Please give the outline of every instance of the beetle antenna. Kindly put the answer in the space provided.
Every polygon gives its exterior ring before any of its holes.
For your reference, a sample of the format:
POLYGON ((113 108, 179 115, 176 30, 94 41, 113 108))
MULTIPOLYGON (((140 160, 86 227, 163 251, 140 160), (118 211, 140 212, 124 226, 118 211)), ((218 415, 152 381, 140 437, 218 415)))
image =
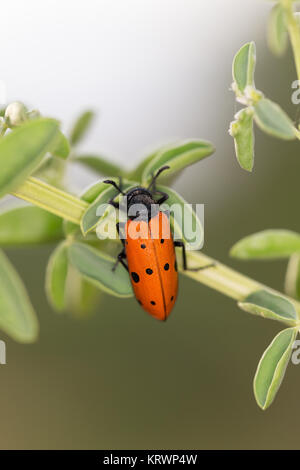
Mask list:
POLYGON ((147 189, 150 190, 151 187, 155 185, 156 180, 160 174, 164 171, 168 169, 169 169, 171 168, 167 165, 166 165, 162 167, 161 167, 153 177, 152 180, 147 189))
POLYGON ((104 180, 103 183, 108 184, 110 184, 116 188, 119 192, 120 193, 123 195, 125 194, 117 184, 115 181, 111 180, 104 180))

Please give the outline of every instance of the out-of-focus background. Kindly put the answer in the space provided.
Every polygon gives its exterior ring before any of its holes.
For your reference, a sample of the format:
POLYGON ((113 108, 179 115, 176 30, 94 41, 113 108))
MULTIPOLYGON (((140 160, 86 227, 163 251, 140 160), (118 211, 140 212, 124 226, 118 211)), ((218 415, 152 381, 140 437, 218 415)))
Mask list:
MULTIPOLYGON (((253 39, 257 46, 256 86, 284 108, 296 120, 299 110, 291 102, 291 82, 296 79, 291 53, 278 60, 268 50, 265 37, 267 16, 272 4, 263 0, 89 0, 77 0, 11 0, 0 7, 1 59, 0 79, 7 85, 7 102, 18 99, 48 115, 59 118, 67 131, 74 117, 85 108, 95 108, 99 117, 81 149, 109 155, 112 161, 130 167, 155 146, 180 138, 201 137, 212 141, 217 149, 215 155, 185 171, 174 185, 189 202, 205 202, 205 253, 281 291, 286 262, 244 263, 229 259, 228 252, 233 243, 245 235, 265 228, 285 228, 298 231, 300 155, 299 143, 287 143, 267 137, 256 130, 256 159, 253 175, 241 170, 235 159, 232 140, 227 131, 235 111, 234 96, 230 91, 232 58, 241 45, 253 39)), ((239 310, 233 301, 182 276, 177 306, 166 324, 159 323, 139 309, 134 299, 120 300, 105 295, 92 318, 78 320, 69 315, 56 315, 47 304, 43 287, 46 262, 53 247, 8 250, 8 254, 25 281, 41 323, 40 340, 34 345, 20 345, 0 334, 7 342, 7 366, 1 366, 0 448, 148 448, 202 448, 299 448, 300 414, 300 366, 290 365, 283 385, 273 405, 264 413, 256 406, 252 391, 252 381, 259 358, 281 325, 254 317, 239 310)), ((69 187, 76 192, 96 177, 78 168, 69 174, 69 187)))

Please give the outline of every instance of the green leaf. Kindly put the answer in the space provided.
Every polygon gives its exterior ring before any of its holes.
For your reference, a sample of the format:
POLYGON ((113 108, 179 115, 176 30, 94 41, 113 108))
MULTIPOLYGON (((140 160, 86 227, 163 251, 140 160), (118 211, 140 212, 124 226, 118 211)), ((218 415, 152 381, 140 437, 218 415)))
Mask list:
POLYGON ((285 283, 285 292, 290 296, 300 301, 300 254, 293 254, 290 258, 286 274, 285 283))
MULTIPOLYGON (((117 196, 117 190, 113 186, 109 186, 104 183, 102 184, 105 185, 105 189, 99 193, 98 197, 92 202, 86 210, 82 217, 80 225, 83 235, 88 235, 86 234, 95 229, 100 220, 99 212, 99 208, 101 205, 108 204, 109 200, 117 196)), ((107 215, 111 208, 107 205, 107 209, 103 213, 103 217, 107 215)))
POLYGON ((294 306, 291 302, 284 297, 272 293, 272 292, 265 290, 260 290, 251 294, 242 302, 238 303, 239 307, 245 311, 252 314, 275 320, 280 321, 290 326, 295 325, 298 319, 298 316, 294 306))
POLYGON ((119 166, 112 163, 106 159, 100 156, 96 155, 81 155, 74 157, 73 162, 77 162, 98 173, 102 175, 119 176, 124 172, 119 166))
POLYGON ((59 244, 50 256, 46 271, 46 280, 45 284, 46 292, 48 299, 51 304, 57 311, 61 311, 65 310, 66 306, 65 297, 65 289, 68 271, 68 257, 67 246, 66 242, 61 242, 63 243, 59 244))
POLYGON ((156 188, 161 191, 166 192, 169 196, 168 200, 161 206, 161 210, 169 209, 171 210, 170 219, 171 226, 177 239, 184 241, 187 249, 191 248, 194 250, 199 249, 203 246, 204 236, 203 228, 200 220, 193 209, 192 205, 188 204, 179 194, 172 189, 161 185, 156 188), (173 203, 175 209, 173 212, 172 207, 173 203))
POLYGON ((270 406, 274 399, 283 379, 292 352, 293 344, 297 335, 298 328, 287 328, 279 333, 273 340, 264 353, 258 365, 254 380, 254 393, 258 405, 264 410, 270 406))
MULTIPOLYGON (((107 209, 103 212, 102 217, 99 214, 99 207, 104 204, 108 204, 108 201, 114 198, 118 195, 118 191, 112 186, 105 183, 102 183, 103 186, 98 186, 99 191, 98 195, 86 210, 82 217, 80 226, 83 234, 85 235, 91 231, 95 229, 102 219, 109 217, 113 213, 115 213, 115 209, 111 206, 107 206, 107 209)), ((128 181, 127 180, 122 182, 122 187, 123 191, 127 191, 132 188, 139 185, 137 184, 139 183, 128 181)), ((119 182, 118 178, 110 178, 118 183, 119 182)))
POLYGON ((277 3, 272 9, 269 17, 268 26, 268 40, 269 46, 272 52, 276 55, 281 56, 286 50, 288 42, 288 38, 284 11, 281 4, 277 3))
POLYGON ((141 181, 142 177, 143 174, 145 169, 150 163, 157 155, 159 153, 163 150, 160 148, 161 149, 156 149, 155 151, 148 155, 144 158, 142 160, 139 164, 135 169, 128 173, 128 178, 133 180, 140 181, 141 181))
POLYGON ((239 163, 242 168, 246 170, 251 172, 253 168, 254 160, 254 144, 253 121, 253 114, 252 110, 248 108, 244 108, 235 116, 237 120, 231 123, 230 132, 231 135, 234 139, 236 156, 239 163))
POLYGON ((233 79, 239 92, 242 94, 247 86, 251 86, 254 87, 254 75, 256 60, 256 48, 254 42, 249 42, 243 46, 237 53, 234 58, 233 62, 232 71, 233 79))
POLYGON ((51 150, 51 152, 54 156, 59 157, 63 159, 67 158, 70 152, 70 145, 68 140, 64 134, 60 131, 59 132, 56 141, 51 150))
POLYGON ((54 242, 63 238, 62 227, 62 219, 40 208, 31 206, 25 206, 13 209, 0 214, 0 246, 8 246, 47 243, 54 242))
POLYGON ((291 140, 296 138, 296 130, 293 125, 293 123, 287 114, 281 109, 279 105, 265 98, 263 98, 254 105, 254 118, 256 123, 260 128, 263 131, 270 135, 286 140, 291 140))
POLYGON ((170 167, 166 176, 170 176, 171 174, 180 170, 212 154, 214 151, 212 144, 208 142, 200 140, 190 140, 173 145, 168 147, 164 147, 155 157, 149 161, 143 172, 142 179, 142 183, 145 187, 149 183, 152 177, 162 166, 167 165, 170 167))
POLYGON ((273 230, 265 230, 248 236, 240 240, 231 248, 230 253, 231 256, 241 259, 276 259, 290 257, 293 253, 300 252, 300 235, 295 232, 284 230, 275 229, 273 230))
MULTIPOLYGON (((90 204, 99 196, 102 191, 106 190, 109 186, 106 184, 101 180, 100 180, 86 188, 80 196, 81 199, 90 204)), ((64 220, 63 225, 63 229, 66 236, 70 235, 74 235, 75 233, 80 231, 81 234, 80 228, 78 225, 68 221, 64 220)))
POLYGON ((0 329, 17 341, 25 343, 30 343, 36 341, 38 334, 38 324, 36 316, 23 283, 18 274, 4 253, 0 250, 0 329))
POLYGON ((51 119, 46 119, 42 118, 27 122, 15 129, 0 140, 0 197, 16 189, 33 171, 41 161, 44 156, 52 147, 56 141, 59 128, 57 122, 51 119))
POLYGON ((69 260, 72 264, 80 273, 85 279, 91 282, 100 289, 112 295, 119 297, 131 297, 133 294, 129 277, 127 271, 119 264, 114 272, 113 269, 115 262, 115 260, 100 251, 81 243, 75 243, 68 247, 69 260))
POLYGON ((81 317, 91 313, 100 297, 100 292, 95 286, 83 278, 79 272, 68 262, 68 243, 63 241, 55 250, 50 257, 46 272, 46 282, 45 284, 47 297, 50 303, 56 311, 60 312, 64 311, 68 311, 73 315, 81 317))
POLYGON ((91 124, 92 121, 94 117, 94 112, 92 111, 85 111, 85 112, 81 114, 75 123, 73 128, 71 132, 70 139, 71 144, 74 145, 78 144, 80 140, 81 140, 91 124))
POLYGON ((90 282, 84 279, 78 271, 70 264, 69 265, 67 280, 65 294, 66 304, 66 308, 73 316, 80 317, 85 317, 91 314, 95 308, 97 304, 97 309, 103 293, 90 282))
MULTIPOLYGON (((84 190, 84 191, 80 196, 80 198, 84 200, 86 202, 90 203, 94 202, 97 197, 105 190, 109 187, 108 185, 101 180, 100 180, 95 183, 94 183, 84 190)), ((111 178, 115 181, 117 182, 119 181, 115 178, 111 178)))

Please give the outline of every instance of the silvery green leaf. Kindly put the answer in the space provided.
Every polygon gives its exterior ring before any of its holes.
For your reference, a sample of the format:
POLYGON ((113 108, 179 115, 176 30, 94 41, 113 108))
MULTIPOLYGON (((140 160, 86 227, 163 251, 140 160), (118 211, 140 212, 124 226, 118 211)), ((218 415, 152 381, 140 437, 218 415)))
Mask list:
POLYGON ((241 47, 241 48, 234 57, 232 69, 233 80, 238 92, 242 94, 247 86, 254 87, 254 75, 256 60, 256 50, 254 42, 250 42, 241 47))
POLYGON ((62 311, 66 308, 65 295, 65 289, 68 271, 68 257, 67 246, 66 242, 62 242, 62 243, 58 245, 51 255, 47 266, 46 273, 46 281, 45 285, 46 289, 46 293, 49 301, 52 305, 57 311, 62 311))
POLYGON ((298 322, 298 316, 294 306, 289 300, 282 296, 280 296, 269 291, 262 289, 251 294, 241 302, 238 303, 239 307, 245 311, 252 314, 279 321, 293 327, 298 322))
POLYGON ((120 263, 114 271, 113 268, 115 264, 115 260, 102 252, 83 243, 74 243, 68 247, 69 260, 72 264, 84 278, 100 289, 112 295, 119 297, 131 297, 133 293, 128 273, 120 263))
POLYGON ((67 158, 70 152, 70 145, 68 140, 64 134, 60 131, 59 130, 57 137, 57 138, 51 150, 51 152, 54 156, 59 157, 63 159, 67 158))
POLYGON ((63 238, 62 227, 62 219, 40 208, 32 206, 23 206, 0 213, 0 246, 31 245, 50 243, 57 241, 63 238))
POLYGON ((231 123, 230 130, 230 134, 234 139, 235 147, 235 151, 237 159, 241 167, 246 170, 251 172, 253 168, 254 160, 254 144, 253 121, 253 112, 251 108, 246 108, 242 110, 235 116, 236 120, 231 123))
POLYGON ((85 111, 85 112, 81 114, 75 123, 72 130, 70 135, 70 139, 71 145, 75 145, 79 143, 79 142, 84 136, 84 135, 87 131, 94 117, 94 112, 92 111, 85 111))
POLYGON ((279 229, 269 229, 247 236, 239 241, 231 248, 230 253, 231 256, 241 259, 271 259, 286 258, 290 256, 294 253, 300 252, 300 234, 292 231, 279 229))
POLYGON ((285 374, 286 368, 290 359, 294 342, 298 332, 298 327, 294 328, 288 328, 280 332, 273 340, 264 353, 258 365, 254 380, 254 392, 256 400, 259 406, 264 410, 270 406, 274 399, 277 393, 285 374))
POLYGON ((280 107, 280 106, 268 99, 262 97, 254 106, 254 118, 256 123, 261 130, 272 136, 280 138, 286 140, 292 140, 296 138, 296 130, 293 123, 289 117, 280 107))
POLYGON ((90 315, 94 311, 96 306, 99 307, 99 301, 104 294, 95 285, 88 281, 69 263, 67 279, 65 291, 65 298, 66 308, 73 316, 82 318, 90 315))
POLYGON ((288 41, 288 37, 285 19, 285 15, 281 3, 275 4, 270 13, 268 24, 268 40, 269 46, 272 52, 276 55, 281 56, 285 51, 287 47, 288 41))
POLYGON ((77 162, 98 173, 102 175, 119 176, 124 172, 117 164, 111 163, 108 159, 98 155, 86 154, 88 155, 79 155, 74 157, 73 162, 77 162))
POLYGON ((143 174, 145 169, 150 163, 157 155, 159 153, 163 150, 160 148, 153 151, 153 152, 142 159, 135 169, 128 173, 128 178, 133 180, 140 181, 141 181, 142 177, 143 174))
MULTIPOLYGON (((104 181, 100 180, 99 180, 97 181, 86 188, 84 190, 80 196, 81 199, 90 204, 94 202, 97 197, 104 191, 108 189, 108 185, 102 182, 104 181)), ((78 225, 71 222, 65 220, 63 224, 63 226, 64 232, 66 236, 73 234, 80 231, 80 227, 78 225)))
POLYGON ((202 224, 197 214, 194 210, 191 204, 189 204, 176 192, 173 189, 160 185, 156 188, 170 195, 166 202, 160 207, 164 211, 167 207, 172 209, 173 204, 175 211, 171 210, 170 217, 170 222, 173 229, 174 235, 185 243, 187 250, 190 247, 195 250, 202 248, 204 239, 204 232, 202 224))
POLYGON ((31 121, 28 121, 15 129, 0 140, 0 197, 16 189, 37 167, 46 153, 52 148, 56 141, 59 130, 58 124, 55 120, 42 118, 31 121))
POLYGON ((146 167, 144 168, 142 176, 142 185, 147 187, 153 176, 161 167, 166 165, 170 167, 165 173, 165 176, 169 176, 173 173, 179 171, 188 166, 210 155, 214 152, 214 148, 211 143, 201 140, 189 140, 165 147, 159 152, 158 152, 154 158, 150 159, 146 167))
POLYGON ((24 343, 29 343, 34 342, 37 338, 39 329, 36 315, 32 306, 24 285, 18 274, 4 253, 0 250, 0 329, 17 341, 24 343))
MULTIPOLYGON (((108 204, 109 201, 117 197, 119 193, 113 186, 105 183, 101 183, 103 184, 98 186, 99 191, 98 195, 88 207, 82 217, 80 226, 83 234, 85 235, 96 228, 97 225, 101 222, 101 218, 107 218, 111 213, 115 213, 115 208, 108 204), (102 214, 99 214, 99 210, 102 205, 104 210, 102 214)), ((122 188, 124 192, 125 192, 134 187, 139 186, 137 182, 127 181, 129 180, 123 180, 122 184, 122 188)), ((117 183, 119 182, 118 178, 110 178, 117 183)))

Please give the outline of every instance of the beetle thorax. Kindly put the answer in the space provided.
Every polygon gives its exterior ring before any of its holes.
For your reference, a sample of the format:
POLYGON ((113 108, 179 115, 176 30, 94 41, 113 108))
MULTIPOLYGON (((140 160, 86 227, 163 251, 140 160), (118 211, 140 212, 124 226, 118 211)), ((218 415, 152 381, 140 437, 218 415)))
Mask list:
POLYGON ((146 189, 141 187, 137 187, 130 191, 126 194, 127 198, 127 204, 128 218, 133 219, 138 218, 142 220, 149 220, 153 217, 157 215, 159 208, 158 204, 154 200, 151 193, 146 189))

